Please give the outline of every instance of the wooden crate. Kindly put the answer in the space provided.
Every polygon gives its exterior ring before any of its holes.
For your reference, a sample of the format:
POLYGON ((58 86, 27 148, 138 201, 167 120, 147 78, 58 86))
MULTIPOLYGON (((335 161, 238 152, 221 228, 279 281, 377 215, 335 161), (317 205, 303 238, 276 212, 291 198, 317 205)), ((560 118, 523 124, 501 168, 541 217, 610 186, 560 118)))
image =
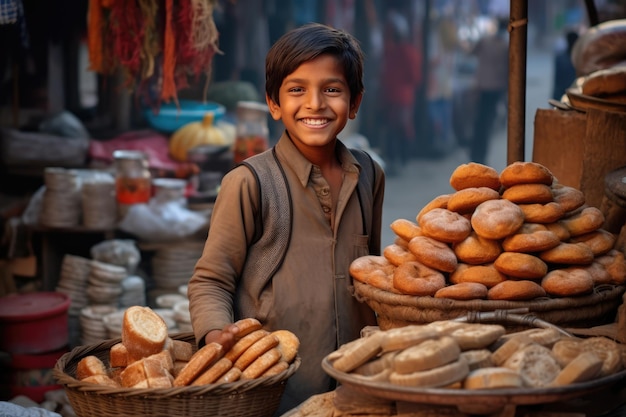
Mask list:
POLYGON ((609 112, 589 108, 586 113, 575 111, 564 111, 556 109, 538 109, 535 116, 532 160, 548 167, 562 184, 571 186, 581 190, 585 195, 587 204, 600 208, 605 191, 604 178, 611 171, 626 165, 626 113, 609 112))

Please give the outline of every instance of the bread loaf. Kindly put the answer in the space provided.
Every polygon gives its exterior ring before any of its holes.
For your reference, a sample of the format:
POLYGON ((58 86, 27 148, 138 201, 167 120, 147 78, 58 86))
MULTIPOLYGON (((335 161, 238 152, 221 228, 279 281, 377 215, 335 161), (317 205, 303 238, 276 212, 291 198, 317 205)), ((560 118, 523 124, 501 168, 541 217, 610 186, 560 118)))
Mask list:
POLYGON ((167 326, 164 320, 156 313, 148 307, 136 306, 132 306, 126 309, 123 320, 122 329, 122 342, 128 351, 129 355, 135 359, 143 358, 159 352, 163 350, 168 334, 167 326))

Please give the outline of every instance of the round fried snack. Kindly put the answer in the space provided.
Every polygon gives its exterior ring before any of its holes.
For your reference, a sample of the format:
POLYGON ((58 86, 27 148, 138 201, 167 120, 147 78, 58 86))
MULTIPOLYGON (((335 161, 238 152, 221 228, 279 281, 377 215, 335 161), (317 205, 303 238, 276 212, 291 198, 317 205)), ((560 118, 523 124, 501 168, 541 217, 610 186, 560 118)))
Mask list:
POLYGON ((498 172, 492 167, 482 164, 474 162, 471 162, 459 165, 452 173, 449 181, 451 186, 457 191, 468 188, 477 187, 487 187, 497 191, 500 189, 501 185, 498 172))
POLYGON ((419 262, 415 261, 405 263, 396 268, 393 279, 394 287, 406 294, 420 296, 433 296, 437 291, 445 286, 445 279, 442 273, 436 270, 430 268, 419 262))
POLYGON ((453 244, 452 248, 459 261, 464 263, 476 265, 484 264, 493 262, 498 257, 502 251, 500 241, 489 239, 479 236, 476 232, 472 231, 468 237, 462 241, 453 244))
POLYGON ((446 272, 451 272, 455 270, 458 263, 456 256, 450 247, 446 243, 424 236, 419 236, 412 239, 409 243, 409 250, 414 254, 418 261, 427 266, 436 270, 446 272))
POLYGON ((277 330, 271 333, 278 338, 279 342, 277 348, 281 353, 283 361, 290 363, 294 360, 298 352, 300 344, 299 338, 295 334, 288 330, 282 329, 281 330, 277 330))
POLYGON ((458 213, 442 208, 435 208, 422 216, 420 224, 424 235, 440 241, 449 243, 461 241, 471 234, 471 226, 469 221, 458 213))
POLYGON ((505 199, 488 200, 478 206, 471 217, 471 225, 476 233, 485 238, 495 240, 501 239, 514 233, 521 227, 524 222, 524 216, 522 210, 514 203, 505 199))
POLYGON ((421 225, 421 219, 423 215, 427 213, 431 210, 435 208, 447 208, 447 204, 451 195, 452 194, 443 194, 436 197, 428 203, 421 209, 416 217, 417 223, 421 225))
POLYGON ((548 168, 538 163, 527 161, 517 161, 510 164, 501 171, 500 176, 500 182, 505 187, 509 187, 520 184, 540 184, 551 185, 554 180, 554 176, 548 168))
POLYGON ((519 300, 524 301, 546 296, 546 291, 541 286, 541 285, 533 281, 525 280, 506 280, 489 289, 488 294, 488 299, 493 300, 513 300, 511 301, 519 300))
POLYGON ((462 214, 468 213, 472 213, 477 206, 484 201, 497 199, 501 198, 499 192, 487 187, 474 187, 462 189, 456 192, 451 195, 447 206, 448 210, 462 214))

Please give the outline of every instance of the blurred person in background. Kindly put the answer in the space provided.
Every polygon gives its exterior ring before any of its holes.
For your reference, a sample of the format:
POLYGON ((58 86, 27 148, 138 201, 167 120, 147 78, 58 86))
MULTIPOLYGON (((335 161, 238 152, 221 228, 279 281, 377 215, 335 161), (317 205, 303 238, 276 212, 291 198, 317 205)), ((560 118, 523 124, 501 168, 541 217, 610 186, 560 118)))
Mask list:
POLYGON ((452 109, 453 81, 455 72, 458 41, 456 24, 452 17, 447 14, 437 18, 433 26, 433 31, 430 37, 429 52, 429 68, 427 88, 428 111, 430 126, 430 156, 442 156, 452 149, 454 142, 452 124, 452 109))
POLYGON ((507 28, 507 20, 499 17, 496 32, 486 35, 480 39, 473 48, 472 52, 477 58, 476 86, 478 93, 478 100, 472 138, 470 145, 470 160, 474 162, 485 163, 489 144, 494 124, 498 111, 498 106, 507 95, 509 68, 509 44, 507 28))
POLYGON ((572 62, 571 57, 572 49, 579 35, 576 31, 570 30, 565 33, 565 45, 556 50, 554 60, 553 87, 552 98, 556 100, 560 101, 566 90, 568 88, 573 84, 576 79, 576 71, 572 62))
POLYGON ((406 13, 400 8, 390 7, 387 12, 383 35, 384 41, 383 60, 381 70, 380 93, 381 99, 381 109, 384 134, 382 144, 383 148, 382 152, 386 162, 388 174, 393 175, 397 173, 398 168, 404 165, 408 161, 416 135, 413 117, 416 95, 416 91, 422 80, 422 54, 412 42, 410 27, 406 13))

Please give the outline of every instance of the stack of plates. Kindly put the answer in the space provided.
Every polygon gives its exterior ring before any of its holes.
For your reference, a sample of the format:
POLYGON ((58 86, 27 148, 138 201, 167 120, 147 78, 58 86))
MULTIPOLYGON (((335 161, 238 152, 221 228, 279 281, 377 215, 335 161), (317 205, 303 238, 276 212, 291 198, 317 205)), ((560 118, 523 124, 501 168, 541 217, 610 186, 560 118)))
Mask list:
POLYGON ((156 298, 156 304, 158 308, 168 309, 172 309, 177 303, 183 301, 187 301, 187 297, 177 293, 168 293, 160 295, 156 298))
POLYGON ((91 260, 91 268, 88 279, 88 285, 86 291, 91 305, 108 305, 116 307, 119 305, 119 298, 123 291, 121 283, 128 275, 125 268, 117 265, 109 264, 94 260, 91 260))
POLYGON ((68 313, 71 316, 78 316, 83 308, 88 305, 88 299, 85 293, 91 268, 91 260, 86 258, 69 254, 63 256, 59 280, 55 291, 61 292, 69 296, 71 301, 68 313))
POLYGON ((122 327, 125 309, 106 314, 102 317, 102 321, 107 334, 107 338, 112 339, 117 338, 121 338, 122 327))
POLYGON ((53 227, 73 227, 79 225, 81 216, 80 195, 81 182, 79 177, 74 171, 61 168, 54 168, 50 167, 45 169, 44 174, 45 190, 43 195, 42 204, 39 220, 42 225, 53 227))
POLYGON ((176 303, 173 308, 174 316, 177 326, 180 332, 192 332, 191 319, 189 309, 189 301, 185 300, 176 303))
POLYGON ((88 228, 99 229, 110 229, 115 226, 117 219, 117 205, 115 193, 115 179, 111 174, 104 172, 94 172, 93 174, 85 177, 82 181, 81 194, 83 221, 83 225, 88 228))
POLYGON ((159 249, 152 258, 152 276, 156 289, 173 290, 170 292, 176 292, 181 285, 186 285, 193 273, 195 265, 202 253, 203 243, 199 243, 178 245, 174 247, 159 249))
POLYGON ((103 321, 103 317, 119 310, 115 307, 106 305, 96 305, 94 306, 87 306, 81 310, 80 321, 82 331, 81 332, 81 341, 83 345, 87 345, 99 343, 104 340, 108 339, 108 332, 103 321))
POLYGON ((146 301, 145 282, 141 277, 134 275, 124 278, 121 283, 122 292, 118 299, 120 308, 125 308, 136 305, 142 306, 146 305, 146 301))

